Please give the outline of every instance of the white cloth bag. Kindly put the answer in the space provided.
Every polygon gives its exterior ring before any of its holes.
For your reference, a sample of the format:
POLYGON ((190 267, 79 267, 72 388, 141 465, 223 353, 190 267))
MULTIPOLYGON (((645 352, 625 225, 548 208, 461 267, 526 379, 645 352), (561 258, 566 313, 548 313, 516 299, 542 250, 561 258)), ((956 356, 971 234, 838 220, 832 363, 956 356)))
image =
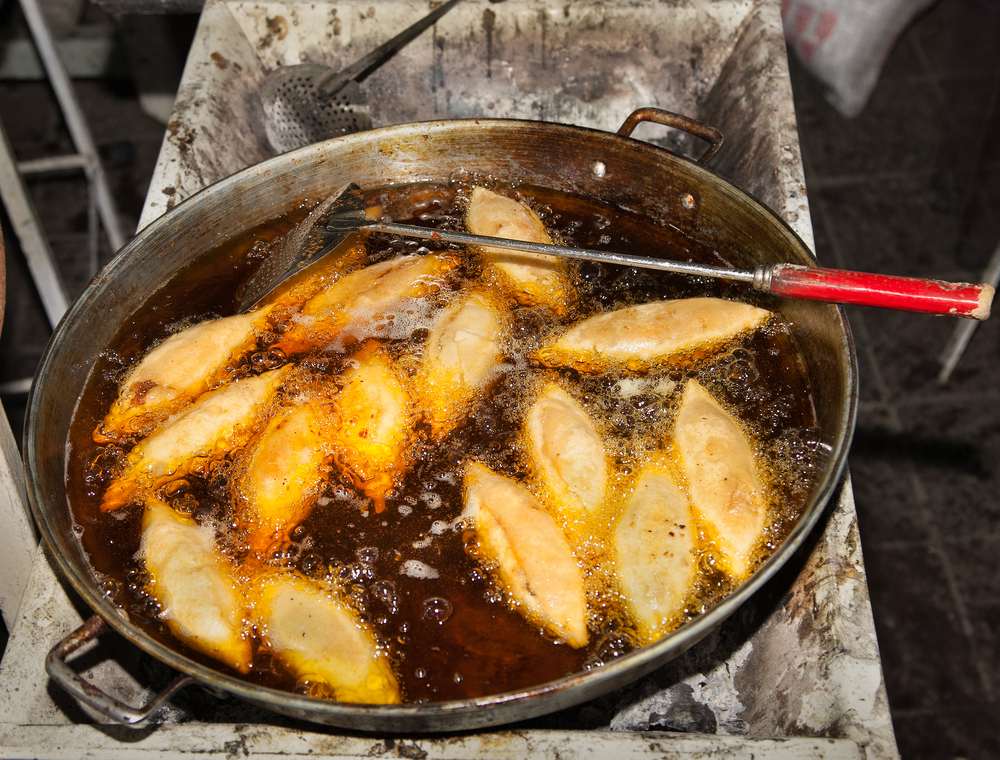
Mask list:
POLYGON ((786 41, 806 68, 823 84, 828 101, 844 116, 850 118, 858 115, 864 108, 877 82, 883 66, 899 35, 919 12, 933 4, 936 0, 782 0, 782 18, 786 41))

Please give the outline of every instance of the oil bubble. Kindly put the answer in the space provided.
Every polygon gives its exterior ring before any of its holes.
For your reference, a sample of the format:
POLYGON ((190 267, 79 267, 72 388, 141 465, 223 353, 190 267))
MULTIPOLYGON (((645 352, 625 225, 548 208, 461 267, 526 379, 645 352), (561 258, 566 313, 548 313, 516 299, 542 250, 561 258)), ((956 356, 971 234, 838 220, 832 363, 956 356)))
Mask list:
POLYGON ((423 619, 435 622, 440 625, 444 623, 451 615, 453 610, 451 603, 447 599, 440 597, 433 597, 424 601, 422 611, 423 619))
POLYGON ((172 505, 177 512, 184 515, 193 515, 199 506, 197 499, 191 493, 184 493, 172 501, 172 505))
POLYGON ((308 575, 317 569, 322 561, 318 555, 310 553, 303 558, 300 565, 303 572, 308 575))
POLYGON ((379 581, 374 584, 373 589, 376 598, 388 608, 390 614, 395 615, 399 609, 399 598, 396 592, 394 583, 390 581, 379 581))

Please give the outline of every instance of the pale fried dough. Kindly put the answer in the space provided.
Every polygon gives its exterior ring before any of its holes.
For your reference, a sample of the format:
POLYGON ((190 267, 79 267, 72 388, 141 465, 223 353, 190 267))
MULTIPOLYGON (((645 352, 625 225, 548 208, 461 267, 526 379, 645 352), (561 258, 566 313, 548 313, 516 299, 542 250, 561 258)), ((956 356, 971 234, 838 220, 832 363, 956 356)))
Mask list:
POLYGON ((508 594, 530 620, 536 619, 551 633, 575 648, 585 645, 588 639, 586 604, 582 573, 562 532, 553 519, 527 490, 509 478, 496 474, 481 464, 473 463, 466 468, 464 475, 465 508, 461 516, 475 527, 481 553, 489 563, 494 564, 508 594))
MULTIPOLYGON (((572 297, 572 291, 566 277, 566 262, 558 257, 491 247, 479 248, 488 269, 500 274, 500 281, 509 288, 516 299, 525 304, 546 304, 560 312, 565 311, 572 297)), ((467 230, 473 234, 537 243, 552 244, 552 239, 538 215, 526 205, 481 187, 474 187, 465 221, 467 230)))
POLYGON ((195 458, 222 454, 246 442, 252 434, 258 415, 276 391, 285 376, 291 369, 291 364, 255 377, 245 378, 204 394, 189 408, 173 417, 133 448, 129 455, 124 473, 110 483, 100 507, 106 512, 123 506, 135 495, 144 495, 172 479, 184 476, 195 458))
POLYGON ((435 437, 441 437, 458 424, 472 399, 497 373, 501 356, 501 320, 497 309, 483 294, 475 293, 467 298, 456 302, 436 322, 425 345, 420 373, 420 405, 432 427, 435 437))
POLYGON ((410 307, 409 301, 426 297, 440 291, 444 284, 446 274, 458 263, 454 257, 442 254, 431 254, 423 256, 411 256, 392 259, 360 269, 340 279, 305 302, 300 313, 293 321, 292 326, 278 345, 289 354, 341 338, 349 338, 360 341, 374 334, 377 322, 410 307))
POLYGON ((244 674, 249 670, 252 658, 250 641, 243 635, 242 622, 245 611, 245 603, 235 581, 228 559, 217 550, 213 530, 177 513, 169 505, 154 497, 149 497, 143 517, 141 545, 138 556, 144 562, 150 579, 147 589, 162 607, 160 617, 178 638, 193 649, 208 655, 244 674))
POLYGON ((532 461, 540 479, 555 497, 555 505, 565 524, 572 527, 571 533, 593 534, 607 487, 609 471, 605 448, 592 422, 581 405, 556 384, 552 383, 545 387, 530 409, 525 426, 532 461))
POLYGON ((719 347, 743 333, 761 326, 770 316, 770 312, 741 302, 710 298, 692 298, 678 300, 653 302, 624 308, 589 318, 578 323, 540 353, 541 362, 549 366, 573 366, 582 370, 601 371, 609 366, 640 364, 647 366, 668 360, 675 355, 719 347))
POLYGON ((244 526, 249 531, 251 550, 261 553, 280 534, 286 534, 309 514, 318 491, 329 475, 323 465, 333 452, 332 437, 336 428, 335 418, 329 406, 314 398, 302 398, 272 417, 250 453, 244 469, 236 480, 235 488, 240 497, 240 512, 244 526))
POLYGON ((632 493, 616 526, 613 538, 618 581, 626 602, 644 644, 653 641, 669 631, 682 611, 696 574, 696 562, 693 517, 688 499, 665 468, 650 465, 640 473, 632 493))
POLYGON ((333 588, 290 572, 271 572, 257 579, 259 591, 255 612, 261 636, 273 654, 301 680, 312 682, 320 681, 330 688, 330 697, 336 701, 367 704, 396 704, 401 701, 397 682, 386 656, 378 650, 374 634, 360 622, 355 612, 347 606, 333 588))
POLYGON ((161 422, 208 389, 226 367, 242 354, 255 346, 258 336, 266 327, 270 306, 255 311, 200 323, 172 335, 146 354, 120 385, 119 395, 94 435, 96 442, 105 442, 128 435, 145 434, 151 423, 161 422))
POLYGON ((766 523, 766 505, 764 492, 757 474, 757 464, 749 441, 735 419, 696 381, 690 379, 685 387, 676 421, 675 438, 694 508, 709 527, 711 537, 721 554, 720 560, 729 566, 735 578, 742 580, 748 573, 754 549, 760 538, 766 523))
POLYGON ((398 370, 385 352, 373 344, 357 354, 352 367, 343 375, 344 385, 335 403, 340 419, 333 443, 336 454, 335 460, 340 468, 375 503, 376 513, 384 511, 386 493, 401 481, 408 465, 408 444, 412 441, 415 419, 412 397, 398 370))

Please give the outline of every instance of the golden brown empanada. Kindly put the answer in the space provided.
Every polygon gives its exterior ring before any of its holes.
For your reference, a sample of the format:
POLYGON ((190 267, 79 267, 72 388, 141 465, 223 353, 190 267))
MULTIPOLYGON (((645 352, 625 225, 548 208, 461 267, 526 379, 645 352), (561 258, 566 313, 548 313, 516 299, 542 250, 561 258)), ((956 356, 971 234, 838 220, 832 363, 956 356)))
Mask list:
POLYGON ((745 578, 750 569, 754 550, 762 534, 766 521, 766 504, 764 491, 757 474, 757 464, 749 440, 735 419, 696 381, 690 380, 685 386, 676 420, 675 439, 694 509, 706 524, 720 555, 719 559, 729 567, 738 580, 745 578))
MULTIPOLYGON (((479 248, 488 272, 498 276, 499 283, 509 289, 517 300, 527 305, 546 304, 558 312, 564 312, 572 299, 572 290, 566 275, 567 269, 566 261, 555 256, 490 247, 479 248)), ((466 227, 470 233, 513 240, 549 244, 553 242, 538 215, 524 204, 481 187, 474 187, 466 216, 466 227)))
POLYGON ((337 466, 374 502, 377 514, 385 510, 385 495, 400 482, 409 464, 407 449, 414 436, 415 415, 411 393, 401 374, 384 351, 372 343, 356 355, 352 367, 343 375, 344 385, 335 403, 339 418, 339 427, 333 441, 337 466))
POLYGON ((175 415, 132 449, 124 472, 107 487, 101 506, 103 512, 121 507, 136 495, 143 496, 173 479, 183 477, 197 458, 221 456, 244 443, 252 436, 254 424, 276 392, 284 377, 291 369, 291 364, 255 377, 245 378, 204 394, 189 408, 175 415))
POLYGON ((94 435, 95 441, 102 443, 133 435, 146 435, 154 427, 195 399, 223 377, 226 368, 242 354, 254 347, 261 332, 267 328, 270 306, 255 311, 203 322, 173 334, 147 353, 120 385, 119 395, 94 435))
POLYGON ((465 506, 461 517, 474 527, 483 558, 495 566, 507 593, 529 620, 536 620, 551 633, 575 648, 585 645, 588 639, 586 604, 582 572, 562 532, 554 520, 528 491, 514 481, 493 472, 483 465, 474 462, 465 468, 464 491, 465 506))
POLYGON ((335 588, 288 571, 274 571, 257 577, 258 593, 255 614, 261 637, 274 655, 300 679, 314 683, 321 682, 329 689, 329 698, 341 702, 369 704, 396 704, 401 701, 397 682, 385 653, 379 650, 373 633, 344 602, 335 588))
POLYGON ((580 404, 558 385, 550 383, 543 390, 529 410, 525 427, 530 455, 539 480, 553 495, 556 508, 564 525, 578 544, 580 537, 591 534, 599 515, 608 485, 609 469, 605 448, 590 418, 580 404))
POLYGON ((712 298, 693 298, 654 302, 624 308, 589 318, 577 324, 540 352, 540 361, 547 366, 572 366, 583 371, 602 371, 610 366, 651 366, 695 350, 708 351, 718 348, 745 332, 761 326, 770 316, 770 312, 741 302, 712 298))
POLYGON ((442 314, 433 327, 424 348, 419 387, 420 405, 431 425, 435 437, 439 438, 459 424, 474 396, 497 375, 501 357, 501 318, 497 307, 481 293, 474 293, 468 297, 456 302, 442 314))
POLYGON ((652 465, 646 467, 638 476, 631 495, 616 525, 613 541, 618 581, 628 608, 644 643, 652 642, 673 628, 682 612, 696 574, 695 533, 690 503, 666 468, 652 465))
POLYGON ((249 670, 252 658, 251 645, 243 630, 246 604, 236 582, 230 562, 216 547, 214 530, 178 513, 166 503, 154 497, 149 497, 143 514, 141 543, 138 555, 143 562, 150 577, 147 590, 161 606, 160 617, 180 640, 192 648, 210 656, 244 674, 249 670))

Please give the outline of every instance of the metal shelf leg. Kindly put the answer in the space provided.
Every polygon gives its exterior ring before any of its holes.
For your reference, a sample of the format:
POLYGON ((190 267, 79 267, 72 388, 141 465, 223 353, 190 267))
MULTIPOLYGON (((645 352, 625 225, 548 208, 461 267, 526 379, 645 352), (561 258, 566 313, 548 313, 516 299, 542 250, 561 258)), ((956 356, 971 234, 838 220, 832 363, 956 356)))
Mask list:
MULTIPOLYGON (((960 320, 953 333, 941 356, 942 366, 937 378, 939 384, 946 384, 964 353, 980 321, 971 320, 960 320)), ((979 281, 988 283, 995 288, 1000 284, 1000 245, 999 243, 979 281)))

